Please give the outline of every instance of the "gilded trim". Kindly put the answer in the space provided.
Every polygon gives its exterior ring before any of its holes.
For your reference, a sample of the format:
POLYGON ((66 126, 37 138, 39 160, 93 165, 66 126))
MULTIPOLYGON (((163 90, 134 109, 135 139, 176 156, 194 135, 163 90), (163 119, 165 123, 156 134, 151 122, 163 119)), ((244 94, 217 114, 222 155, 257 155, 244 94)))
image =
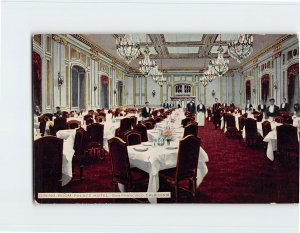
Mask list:
POLYGON ((290 34, 286 34, 284 35, 272 43, 268 46, 262 49, 252 56, 244 61, 245 62, 241 63, 241 67, 243 67, 256 60, 262 55, 265 53, 269 52, 271 50, 276 50, 280 44, 294 36, 295 35, 290 34))

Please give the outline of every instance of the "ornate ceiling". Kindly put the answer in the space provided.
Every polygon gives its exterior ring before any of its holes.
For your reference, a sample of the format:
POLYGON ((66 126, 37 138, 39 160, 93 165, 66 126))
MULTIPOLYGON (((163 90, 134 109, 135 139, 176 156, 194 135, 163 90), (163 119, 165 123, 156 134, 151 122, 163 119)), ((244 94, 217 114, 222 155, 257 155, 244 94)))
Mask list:
MULTIPOLYGON (((162 63, 163 70, 174 71, 189 71, 193 72, 206 69, 210 58, 217 58, 217 51, 219 44, 222 44, 225 52, 224 57, 229 59, 229 69, 239 69, 240 64, 230 57, 227 52, 227 46, 228 41, 235 40, 239 35, 235 34, 212 34, 133 34, 133 39, 140 43, 142 52, 147 44, 151 52, 151 58, 156 59, 160 67, 162 63)), ((124 34, 89 34, 84 36, 93 43, 95 43, 105 51, 112 55, 116 60, 122 60, 118 55, 116 49, 116 38, 124 34)), ((255 55, 257 52, 271 44, 282 36, 282 34, 254 34, 253 52, 251 56, 255 55)), ((137 69, 138 67, 138 61, 142 59, 144 55, 140 55, 140 57, 129 64, 130 68, 137 69)))

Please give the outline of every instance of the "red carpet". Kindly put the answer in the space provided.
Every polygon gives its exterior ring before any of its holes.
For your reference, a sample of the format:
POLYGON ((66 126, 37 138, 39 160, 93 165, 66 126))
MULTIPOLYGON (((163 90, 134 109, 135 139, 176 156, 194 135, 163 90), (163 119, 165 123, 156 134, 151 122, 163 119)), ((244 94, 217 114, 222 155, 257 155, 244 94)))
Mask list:
MULTIPOLYGON (((206 122, 206 126, 199 128, 199 134, 202 140, 202 146, 209 156, 208 169, 208 173, 198 189, 196 200, 191 200, 186 194, 181 202, 212 203, 299 203, 299 167, 294 157, 289 161, 271 162, 265 155, 262 148, 248 148, 237 139, 230 139, 226 137, 224 133, 219 130, 215 130, 212 122, 206 122)), ((76 181, 79 176, 79 168, 75 166, 75 173, 74 180, 64 187, 62 192, 112 192, 110 159, 109 161, 108 155, 104 161, 99 161, 91 162, 85 167, 84 174, 85 179, 80 181, 76 181)), ((71 200, 66 199, 62 200, 52 200, 56 203, 106 203, 113 201, 109 199, 83 199, 71 200)), ((163 185, 162 190, 167 189, 163 185)))

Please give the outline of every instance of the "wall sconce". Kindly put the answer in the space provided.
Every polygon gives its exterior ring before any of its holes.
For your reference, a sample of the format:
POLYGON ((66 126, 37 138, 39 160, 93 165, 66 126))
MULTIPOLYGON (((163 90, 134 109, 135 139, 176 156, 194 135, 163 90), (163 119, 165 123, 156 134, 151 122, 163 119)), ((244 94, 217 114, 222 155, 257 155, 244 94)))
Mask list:
POLYGON ((256 93, 256 89, 254 87, 252 90, 254 94, 256 93))
POLYGON ((94 91, 96 91, 98 87, 97 86, 96 84, 94 87, 94 91))
POLYGON ((214 98, 215 94, 215 91, 213 89, 212 91, 212 95, 214 98))
POLYGON ((115 87, 114 92, 115 96, 117 93, 117 89, 115 87))
POLYGON ((152 92, 152 97, 154 98, 156 94, 156 91, 154 89, 152 92))
POLYGON ((61 86, 64 82, 64 77, 60 75, 62 74, 59 72, 58 73, 58 85, 61 86))
POLYGON ((276 80, 273 85, 273 87, 276 91, 278 88, 278 84, 276 80))
POLYGON ((240 90, 239 89, 239 94, 242 95, 242 91, 240 90))

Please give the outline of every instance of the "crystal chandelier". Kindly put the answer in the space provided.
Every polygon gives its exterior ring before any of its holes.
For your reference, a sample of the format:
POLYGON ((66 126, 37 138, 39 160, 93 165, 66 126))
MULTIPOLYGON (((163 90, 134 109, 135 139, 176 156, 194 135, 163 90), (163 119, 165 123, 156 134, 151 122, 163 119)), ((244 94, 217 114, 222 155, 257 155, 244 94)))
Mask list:
POLYGON ((229 42, 228 47, 228 54, 238 62, 241 63, 242 60, 248 57, 249 57, 253 50, 253 35, 251 34, 239 34, 238 39, 239 40, 229 42))
POLYGON ((124 37, 118 37, 116 40, 116 46, 118 53, 122 59, 123 58, 129 65, 130 62, 138 57, 140 53, 140 46, 139 44, 134 42, 131 35, 124 35, 124 37))
POLYGON ((199 79, 203 86, 204 87, 206 87, 208 83, 208 82, 205 76, 201 76, 200 79, 199 79))
POLYGON ((147 45, 146 46, 144 52, 144 59, 141 61, 139 61, 139 66, 140 66, 139 70, 142 74, 147 75, 148 75, 151 70, 152 69, 154 68, 156 64, 155 65, 155 61, 151 61, 150 58, 150 51, 147 45))
POLYGON ((156 63, 155 65, 149 72, 147 76, 147 77, 152 78, 155 82, 159 82, 158 81, 162 75, 162 73, 158 70, 158 66, 156 63))
POLYGON ((223 75, 228 71, 228 67, 229 61, 228 59, 224 59, 223 54, 223 49, 221 45, 221 43, 218 49, 218 55, 217 59, 213 60, 212 61, 212 68, 215 74, 219 75, 217 76, 221 76, 223 75))
POLYGON ((216 77, 216 75, 213 69, 211 60, 210 60, 208 68, 209 69, 204 72, 204 76, 206 79, 207 80, 210 82, 212 82, 216 77))

